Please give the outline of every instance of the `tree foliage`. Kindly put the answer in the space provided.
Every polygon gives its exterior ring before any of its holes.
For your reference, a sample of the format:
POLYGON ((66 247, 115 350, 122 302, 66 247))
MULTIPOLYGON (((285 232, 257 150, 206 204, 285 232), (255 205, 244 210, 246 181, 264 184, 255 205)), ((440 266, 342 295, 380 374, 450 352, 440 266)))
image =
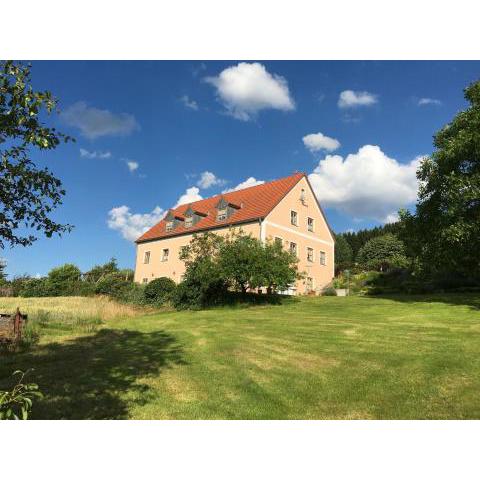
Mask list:
POLYGON ((6 262, 5 260, 0 258, 0 285, 6 281, 7 276, 5 271, 6 267, 6 262))
POLYGON ((151 303, 155 304, 160 305, 171 299, 171 295, 172 296, 176 288, 176 284, 171 278, 165 277, 160 277, 149 282, 145 287, 144 292, 144 296, 147 303, 151 303))
MULTIPOLYGON (((342 236, 349 244, 352 250, 352 257, 355 259, 361 247, 369 240, 376 237, 382 236, 388 233, 394 234, 398 234, 401 227, 399 222, 396 222, 378 226, 368 229, 364 229, 354 232, 345 232, 337 236, 342 236)), ((338 259, 336 250, 336 261, 338 259)), ((337 251, 337 245, 335 247, 337 251)))
POLYGON ((32 244, 37 238, 34 234, 24 233, 23 228, 32 229, 49 237, 70 231, 71 226, 58 223, 52 219, 51 215, 54 209, 60 205, 65 192, 60 181, 46 168, 40 168, 30 158, 31 149, 48 150, 54 149, 62 142, 67 142, 73 139, 44 124, 41 119, 43 114, 54 112, 58 102, 49 91, 34 91, 31 85, 30 67, 10 61, 0 61, 0 248, 4 248, 6 244, 27 246, 32 244))
POLYGON ((81 271, 75 264, 65 264, 64 265, 54 268, 48 273, 47 281, 51 296, 68 296, 74 294, 77 286, 81 279, 81 271))
POLYGON ((89 271, 85 273, 85 279, 90 282, 95 283, 104 277, 110 274, 119 272, 117 261, 113 256, 108 262, 102 265, 96 265, 89 270, 89 271))
POLYGON ((352 248, 347 240, 343 234, 335 236, 335 268, 337 272, 343 271, 345 269, 349 268, 353 262, 353 252, 352 248))
POLYGON ((393 268, 398 268, 407 266, 407 259, 405 253, 405 247, 402 241, 392 234, 387 234, 383 236, 372 238, 361 248, 357 256, 357 261, 365 268, 369 270, 387 271, 393 268))
POLYGON ((465 97, 470 105, 467 109, 457 114, 452 121, 439 131, 434 137, 434 151, 431 156, 424 159, 417 173, 420 185, 415 215, 404 211, 400 213, 404 228, 401 235, 407 244, 408 249, 420 261, 423 270, 435 273, 447 272, 469 276, 480 276, 480 80, 465 89, 465 97))

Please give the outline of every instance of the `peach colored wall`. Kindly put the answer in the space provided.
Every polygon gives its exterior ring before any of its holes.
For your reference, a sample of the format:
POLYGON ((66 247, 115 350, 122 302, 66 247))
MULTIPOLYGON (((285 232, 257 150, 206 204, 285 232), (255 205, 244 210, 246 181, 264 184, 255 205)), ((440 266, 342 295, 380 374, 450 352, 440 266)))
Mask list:
MULTIPOLYGON (((192 234, 173 237, 137 244, 135 275, 134 280, 140 284, 145 277, 149 281, 163 276, 171 278, 177 283, 181 281, 181 276, 184 274, 185 268, 184 262, 179 259, 179 255, 181 247, 188 245, 192 238, 192 234), (167 248, 169 249, 169 256, 168 261, 162 261, 162 251, 167 248), (148 264, 144 263, 145 251, 150 251, 150 259, 148 264)), ((246 224, 235 226, 234 230, 237 231, 241 230, 245 233, 260 239, 260 222, 254 222, 246 224)), ((228 227, 211 230, 212 232, 220 235, 224 235, 231 231, 228 227)))
MULTIPOLYGON (((313 288, 318 292, 334 278, 334 242, 324 218, 306 179, 304 177, 284 198, 265 219, 262 224, 262 237, 266 240, 272 240, 276 237, 282 238, 284 247, 289 248, 290 241, 296 243, 299 262, 298 266, 300 272, 307 272, 307 276, 313 278, 313 288), (290 214, 291 210, 297 211, 297 227, 291 224, 290 214), (314 231, 310 232, 307 226, 307 217, 314 218, 314 231), (314 253, 313 262, 307 260, 307 247, 312 248, 314 253), (320 251, 324 251, 326 255, 326 266, 320 264, 320 251), (303 188, 306 200, 302 203, 300 199, 303 188)), ((306 293, 306 280, 299 280, 296 286, 298 294, 306 293)))

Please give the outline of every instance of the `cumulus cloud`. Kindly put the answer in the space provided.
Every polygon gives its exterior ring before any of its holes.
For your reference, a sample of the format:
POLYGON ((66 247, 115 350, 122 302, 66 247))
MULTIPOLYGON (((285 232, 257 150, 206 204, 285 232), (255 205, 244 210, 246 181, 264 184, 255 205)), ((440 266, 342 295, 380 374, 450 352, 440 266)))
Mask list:
POLYGON ((235 187, 230 189, 225 190, 221 193, 226 193, 239 190, 258 185, 265 183, 263 180, 258 180, 253 177, 249 177, 243 182, 242 182, 235 187))
POLYGON ((339 155, 327 155, 309 176, 310 181, 318 199, 324 206, 337 209, 358 219, 372 219, 384 222, 390 222, 394 220, 398 209, 414 203, 417 197, 418 183, 416 176, 416 172, 421 160, 420 156, 405 164, 401 164, 396 160, 387 156, 378 146, 366 145, 359 149, 357 153, 350 154, 345 158, 339 155))
POLYGON ((431 105, 439 106, 443 104, 442 103, 440 100, 431 98, 420 98, 418 101, 418 106, 422 106, 431 105))
POLYGON ((109 228, 120 232, 124 239, 131 241, 134 241, 149 229, 161 220, 165 214, 164 210, 158 206, 154 208, 152 212, 143 214, 133 213, 130 210, 128 206, 123 205, 123 206, 112 208, 108 213, 108 218, 107 223, 109 228))
POLYGON ((104 159, 111 158, 112 155, 110 151, 104 151, 106 152, 100 151, 90 151, 83 148, 80 148, 80 156, 83 158, 96 159, 94 158, 104 159))
POLYGON ((373 94, 366 91, 360 91, 346 90, 341 92, 338 101, 338 107, 343 109, 350 108, 354 108, 362 106, 370 106, 378 102, 378 96, 373 94))
POLYGON ((181 102, 186 108, 191 109, 197 111, 199 108, 198 103, 194 100, 190 99, 188 95, 183 95, 180 99, 181 102))
POLYGON ((222 186, 226 184, 226 180, 219 178, 213 173, 208 171, 205 171, 201 173, 200 178, 197 183, 197 186, 203 189, 207 189, 214 186, 222 186))
POLYGON ((205 78, 205 81, 215 87, 218 98, 225 107, 228 113, 239 120, 247 121, 256 116, 259 111, 266 109, 274 109, 287 111, 295 109, 295 103, 290 94, 286 79, 279 75, 269 73, 263 65, 257 62, 253 63, 242 62, 237 65, 224 69, 218 76, 205 78))
POLYGON ((135 161, 127 161, 126 163, 129 170, 129 171, 133 173, 134 172, 139 168, 139 163, 135 161))
POLYGON ((82 135, 90 139, 94 139, 102 136, 115 135, 127 135, 140 128, 134 116, 126 113, 113 113, 108 110, 104 110, 89 106, 86 102, 80 101, 67 108, 61 115, 64 122, 68 125, 78 128, 82 135))
POLYGON ((195 187, 189 187, 191 188, 187 188, 186 192, 180 196, 180 197, 174 207, 175 208, 178 206, 191 203, 200 200, 202 200, 203 197, 199 194, 199 188, 195 187))
POLYGON ((316 152, 321 150, 325 150, 330 152, 335 150, 340 147, 340 142, 333 138, 326 136, 319 132, 315 133, 309 134, 303 137, 303 142, 306 148, 312 152, 316 152))

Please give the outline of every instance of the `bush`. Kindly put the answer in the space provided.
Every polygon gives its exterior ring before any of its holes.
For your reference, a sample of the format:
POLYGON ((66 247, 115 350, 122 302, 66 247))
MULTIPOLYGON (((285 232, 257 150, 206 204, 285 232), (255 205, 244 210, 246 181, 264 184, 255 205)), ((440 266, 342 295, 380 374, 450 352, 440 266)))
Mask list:
POLYGON ((334 287, 328 286, 330 287, 325 287, 322 291, 322 296, 337 296, 337 293, 334 287))
POLYGON ((125 281, 123 277, 117 273, 111 273, 106 275, 100 280, 95 284, 95 288, 94 290, 96 294, 108 295, 115 298, 119 298, 123 296, 133 283, 131 282, 125 281))
POLYGON ((159 304, 163 304, 171 299, 172 295, 176 288, 176 283, 172 279, 165 277, 160 277, 148 283, 145 287, 144 291, 144 295, 146 303, 159 304))

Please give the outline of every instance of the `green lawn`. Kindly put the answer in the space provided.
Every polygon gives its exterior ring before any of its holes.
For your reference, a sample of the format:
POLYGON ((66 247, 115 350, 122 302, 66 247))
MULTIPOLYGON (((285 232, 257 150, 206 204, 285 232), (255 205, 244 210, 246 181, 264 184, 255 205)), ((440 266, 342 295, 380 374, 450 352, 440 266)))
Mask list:
POLYGON ((59 323, 43 324, 41 342, 29 352, 0 357, 0 384, 4 387, 12 370, 34 367, 31 379, 39 384, 46 397, 34 405, 34 418, 226 419, 449 419, 480 418, 480 299, 474 295, 383 298, 354 297, 344 298, 335 297, 303 298, 283 305, 217 309, 198 312, 166 312, 126 318, 108 318, 95 330, 74 330, 59 323))

